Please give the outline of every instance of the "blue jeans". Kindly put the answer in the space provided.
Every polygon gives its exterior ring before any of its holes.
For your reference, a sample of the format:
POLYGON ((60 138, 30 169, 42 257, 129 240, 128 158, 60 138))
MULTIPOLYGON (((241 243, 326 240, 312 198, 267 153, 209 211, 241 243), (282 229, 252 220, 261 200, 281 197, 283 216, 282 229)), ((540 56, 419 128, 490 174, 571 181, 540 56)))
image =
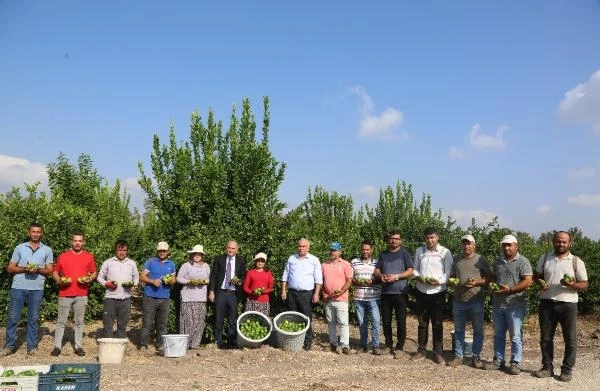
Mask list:
POLYGON ((470 321, 473 329, 473 358, 480 358, 482 348, 484 339, 484 305, 483 300, 475 300, 466 302, 456 301, 453 302, 454 336, 455 347, 454 354, 457 357, 463 357, 465 334, 465 329, 468 321, 470 321))
POLYGON ((365 348, 368 344, 368 325, 369 315, 371 318, 372 347, 378 348, 380 343, 380 323, 379 300, 355 300, 355 306, 359 324, 360 336, 360 345, 365 348))
POLYGON ((511 341, 511 358, 510 363, 520 363, 522 359, 523 347, 523 335, 522 328, 527 309, 509 309, 494 307, 493 312, 494 344, 494 358, 500 362, 504 362, 506 338, 506 333, 508 330, 511 341))
POLYGON ((39 325, 38 321, 41 304, 44 292, 43 290, 33 290, 17 289, 11 288, 10 293, 10 298, 8 316, 6 327, 6 347, 10 349, 14 349, 16 340, 16 331, 21 318, 21 312, 25 303, 27 303, 27 334, 26 338, 27 348, 30 349, 37 347, 38 341, 38 335, 39 325))

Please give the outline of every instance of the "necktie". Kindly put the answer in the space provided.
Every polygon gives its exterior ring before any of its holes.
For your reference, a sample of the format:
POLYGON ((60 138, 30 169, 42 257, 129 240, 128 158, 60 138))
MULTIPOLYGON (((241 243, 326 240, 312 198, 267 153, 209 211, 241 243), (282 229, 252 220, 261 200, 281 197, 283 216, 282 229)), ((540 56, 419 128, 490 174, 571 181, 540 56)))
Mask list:
POLYGON ((225 275, 226 288, 230 288, 229 287, 231 283, 231 257, 228 257, 226 267, 226 277, 225 275))

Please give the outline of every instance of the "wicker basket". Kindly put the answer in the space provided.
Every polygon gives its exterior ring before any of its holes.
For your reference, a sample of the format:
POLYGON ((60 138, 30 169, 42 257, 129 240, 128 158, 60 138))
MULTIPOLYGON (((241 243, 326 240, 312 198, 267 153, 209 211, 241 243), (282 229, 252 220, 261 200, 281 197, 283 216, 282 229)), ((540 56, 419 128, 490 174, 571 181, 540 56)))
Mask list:
POLYGON ((278 335, 278 341, 283 350, 296 352, 301 350, 304 344, 305 336, 307 331, 310 326, 310 319, 302 313, 291 311, 279 313, 274 319, 274 327, 278 335), (306 326, 303 330, 296 332, 291 332, 280 329, 279 326, 285 320, 296 322, 305 322, 306 326))
POLYGON ((273 329, 273 325, 270 319, 266 316, 260 312, 254 311, 248 311, 243 313, 238 317, 237 322, 237 344, 240 348, 244 347, 255 348, 260 347, 270 336, 273 329), (242 334, 240 330, 240 325, 248 319, 250 320, 259 321, 263 325, 267 326, 268 330, 268 334, 263 338, 259 340, 254 340, 250 339, 242 334))

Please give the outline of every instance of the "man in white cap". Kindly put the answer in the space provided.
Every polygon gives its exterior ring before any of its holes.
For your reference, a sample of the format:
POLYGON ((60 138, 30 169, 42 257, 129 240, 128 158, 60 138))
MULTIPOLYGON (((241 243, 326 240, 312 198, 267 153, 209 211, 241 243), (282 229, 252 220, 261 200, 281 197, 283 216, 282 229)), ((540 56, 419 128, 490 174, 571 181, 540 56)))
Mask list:
POLYGON ((529 260, 518 252, 519 248, 516 236, 506 234, 501 241, 503 256, 498 257, 493 266, 493 281, 491 285, 493 308, 492 312, 494 332, 494 357, 492 362, 485 365, 485 370, 504 370, 509 374, 517 376, 520 372, 519 364, 522 360, 523 348, 523 332, 522 327, 527 310, 526 289, 531 285, 533 277, 532 267, 529 260), (510 366, 506 366, 505 357, 506 334, 507 330, 511 340, 511 353, 510 366))
POLYGON ((455 288, 453 305, 454 337, 454 358, 447 363, 450 366, 462 365, 465 343, 465 330, 467 322, 471 322, 473 333, 472 358, 471 364, 474 368, 481 369, 483 365, 480 359, 484 338, 484 292, 483 288, 489 280, 490 268, 485 257, 475 252, 476 247, 475 238, 468 233, 461 238, 462 255, 454 259, 449 280, 449 285, 455 288))
POLYGON ((140 274, 140 281, 144 283, 144 294, 142 306, 143 310, 143 315, 142 326, 140 336, 140 350, 147 350, 150 340, 150 332, 153 324, 156 318, 157 339, 156 344, 159 355, 164 352, 162 337, 167 332, 167 325, 170 308, 170 290, 176 280, 176 265, 168 258, 169 250, 169 246, 167 242, 162 241, 157 244, 157 256, 151 258, 146 261, 140 274))

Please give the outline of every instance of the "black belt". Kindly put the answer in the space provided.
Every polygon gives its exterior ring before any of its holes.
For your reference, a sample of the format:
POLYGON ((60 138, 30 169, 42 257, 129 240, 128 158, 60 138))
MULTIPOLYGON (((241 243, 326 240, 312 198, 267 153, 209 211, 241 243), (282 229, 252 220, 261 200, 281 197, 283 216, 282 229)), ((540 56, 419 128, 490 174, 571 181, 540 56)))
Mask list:
POLYGON ((109 298, 111 297, 107 298, 108 299, 114 300, 121 301, 129 300, 131 298, 121 298, 123 299, 115 298, 109 298))
POLYGON ((235 290, 221 289, 220 288, 220 292, 226 294, 235 294, 236 292, 235 290))
POLYGON ((290 292, 291 291, 299 293, 305 293, 314 291, 314 289, 308 290, 302 290, 294 289, 290 288, 290 292))

